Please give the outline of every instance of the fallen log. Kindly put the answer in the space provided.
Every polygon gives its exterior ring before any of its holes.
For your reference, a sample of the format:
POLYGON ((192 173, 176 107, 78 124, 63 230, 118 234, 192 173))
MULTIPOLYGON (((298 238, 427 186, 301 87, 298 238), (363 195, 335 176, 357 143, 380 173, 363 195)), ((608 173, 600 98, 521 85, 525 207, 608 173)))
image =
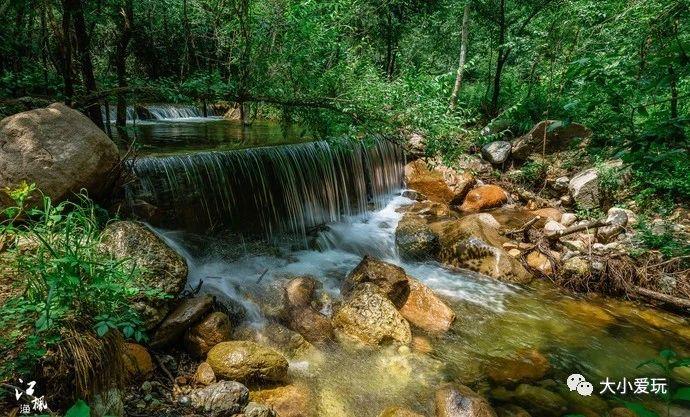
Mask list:
POLYGON ((535 223, 541 219, 540 215, 535 217, 528 221, 521 227, 517 229, 512 229, 504 232, 503 235, 508 236, 512 236, 522 234, 523 236, 523 242, 528 242, 529 240, 528 231, 535 223))
POLYGON ((632 287, 632 289, 635 294, 644 298, 650 299, 668 304, 673 306, 679 309, 690 310, 690 299, 685 299, 662 293, 637 286, 632 287))
POLYGON ((559 239, 564 236, 579 232, 584 230, 595 229, 602 227, 608 226, 612 223, 600 219, 599 220, 591 221, 587 223, 582 224, 569 227, 565 229, 554 231, 547 234, 546 237, 549 241, 555 241, 559 239))

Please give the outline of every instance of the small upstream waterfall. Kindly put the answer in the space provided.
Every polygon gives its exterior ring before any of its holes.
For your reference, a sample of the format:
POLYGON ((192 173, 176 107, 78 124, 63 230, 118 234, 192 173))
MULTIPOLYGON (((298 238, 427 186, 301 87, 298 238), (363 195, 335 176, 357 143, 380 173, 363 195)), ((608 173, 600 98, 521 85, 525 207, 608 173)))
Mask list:
MULTIPOLYGON (((135 120, 171 120, 200 118, 204 117, 202 107, 191 105, 167 104, 151 104, 149 105, 140 105, 136 107, 130 106, 127 107, 127 122, 131 122, 135 120)), ((116 116, 117 110, 115 104, 108 107, 110 122, 113 123, 116 121, 116 116)), ((102 104, 101 111, 104 122, 108 120, 108 115, 106 111, 106 107, 102 104)), ((210 107, 207 114, 210 116, 215 116, 210 107)))
POLYGON ((241 150, 144 157, 136 161, 134 168, 138 181, 128 187, 128 199, 134 206, 144 201, 165 212, 165 223, 191 230, 200 230, 223 225, 238 231, 261 231, 270 236, 278 232, 291 232, 305 236, 311 228, 340 220, 344 216, 352 215, 385 205, 386 197, 402 187, 404 158, 399 146, 380 138, 371 144, 352 142, 331 143, 322 141, 286 146, 253 148, 241 150))

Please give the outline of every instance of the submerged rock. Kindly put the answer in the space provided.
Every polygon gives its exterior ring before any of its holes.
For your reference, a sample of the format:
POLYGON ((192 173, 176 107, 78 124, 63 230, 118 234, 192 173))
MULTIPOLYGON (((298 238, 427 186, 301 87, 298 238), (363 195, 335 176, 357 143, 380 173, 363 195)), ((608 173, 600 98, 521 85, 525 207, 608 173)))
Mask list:
POLYGON ((278 417, 315 417, 312 395, 307 386, 295 384, 268 389, 255 390, 251 392, 250 397, 252 401, 269 406, 277 413, 278 417))
POLYGON ((244 417, 277 417, 276 412, 271 408, 265 405, 259 404, 254 402, 250 402, 245 408, 243 413, 244 417))
POLYGON ((36 109, 15 114, 0 121, 0 206, 10 201, 7 191, 17 188, 24 182, 28 184, 34 183, 41 192, 56 204, 85 188, 91 198, 97 198, 105 195, 112 185, 112 172, 119 161, 119 153, 116 146, 105 133, 83 114, 61 103, 55 103, 46 108, 36 109))
POLYGON ((277 350, 287 357, 299 357, 306 356, 315 351, 314 346, 305 339, 301 334, 290 329, 276 322, 268 322, 263 327, 258 329, 252 326, 245 325, 236 329, 233 334, 233 339, 253 341, 260 344, 265 345, 277 350))
POLYGON ((213 312, 203 319, 186 333, 185 338, 185 347, 193 354, 198 357, 204 357, 209 350, 218 343, 229 340, 231 336, 231 326, 229 317, 225 313, 219 312, 213 312))
POLYGON ((202 317, 207 312, 213 307, 213 297, 208 295, 198 297, 188 298, 178 305, 165 319, 156 330, 152 339, 151 345, 159 347, 167 345, 173 342, 202 317))
POLYGON ((514 393, 515 400, 530 411, 536 415, 542 416, 561 416, 567 409, 567 403, 564 398, 558 394, 541 387, 525 384, 521 384, 516 389, 514 393))
POLYGON ((435 401, 436 417, 496 417, 496 413, 487 401, 469 388, 463 385, 452 385, 448 384, 438 389, 435 395, 435 401))
POLYGON ((507 202, 508 195, 502 188, 495 185, 482 185, 471 190, 466 196, 459 210, 466 212, 475 212, 492 208, 500 207, 507 202))
POLYGON ((315 292, 322 287, 322 283, 311 276, 300 276, 292 279, 285 285, 285 292, 287 300, 290 306, 295 307, 303 307, 311 305, 315 295, 315 292))
POLYGON ((540 380, 548 373, 551 367, 548 359, 538 351, 531 349, 516 352, 515 356, 494 360, 487 370, 487 374, 492 381, 498 384, 506 384, 522 382, 532 382, 540 380))
POLYGON ((280 353, 268 347, 249 341, 229 341, 217 344, 208 352, 207 361, 217 376, 224 379, 242 381, 282 381, 286 379, 288 368, 288 362, 280 353))
POLYGON ((366 254, 361 261, 348 275, 342 284, 341 290, 341 294, 346 297, 355 289, 365 283, 372 283, 390 300, 397 306, 401 306, 407 298, 409 291, 409 285, 406 273, 401 267, 379 260, 366 254))
POLYGON ((395 241, 399 254, 403 259, 412 260, 422 260, 434 258, 440 249, 440 245, 438 237, 422 218, 412 213, 406 213, 398 224, 395 233, 395 241))
POLYGON ((455 314, 452 309, 445 304, 431 289, 412 277, 408 277, 410 292, 404 304, 400 309, 401 315, 413 325, 428 332, 445 332, 450 328, 455 319, 455 314))
POLYGON ((366 345, 375 346, 392 342, 398 342, 406 345, 411 342, 411 333, 409 324, 398 311, 395 306, 376 285, 370 282, 365 282, 354 289, 335 312, 332 318, 333 327, 346 336, 354 339, 366 345))
MULTIPOLYGON (((155 289, 168 296, 177 296, 183 289, 187 279, 188 268, 184 258, 169 247, 149 229, 141 223, 128 221, 121 221, 108 224, 102 235, 101 250, 120 260, 124 260, 128 266, 139 268, 143 272, 135 275, 134 285, 140 286, 146 289, 155 289)), ((157 296, 138 295, 134 301, 133 307, 141 314, 146 329, 151 331, 166 315, 170 311, 171 299, 163 299, 157 296)))
POLYGON ((497 407, 496 410, 498 417, 533 417, 527 411, 520 407, 516 405, 512 404, 508 404, 500 407, 497 407))
POLYGON ((315 310, 311 307, 306 306, 291 309, 289 313, 288 326, 290 329, 299 333, 309 342, 316 345, 323 345, 333 340, 334 336, 333 328, 330 321, 326 316, 315 310))
POLYGON ((424 417, 424 416, 411 410, 407 408, 399 407, 388 407, 380 413, 378 417, 424 417))
POLYGON ((234 381, 221 381, 194 391, 190 396, 190 400, 193 407, 211 414, 212 415, 231 415, 240 413, 248 403, 249 397, 249 391, 246 386, 234 381))

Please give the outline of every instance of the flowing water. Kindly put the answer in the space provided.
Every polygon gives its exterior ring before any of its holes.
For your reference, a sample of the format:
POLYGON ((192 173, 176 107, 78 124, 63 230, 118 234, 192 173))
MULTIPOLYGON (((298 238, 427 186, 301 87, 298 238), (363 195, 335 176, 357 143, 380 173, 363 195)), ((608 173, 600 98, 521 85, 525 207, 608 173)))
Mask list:
MULTIPOLYGON (((605 408, 614 406, 612 395, 606 395, 607 405, 568 391, 565 382, 568 375, 579 372, 595 385, 596 393, 601 389, 598 381, 658 375, 648 368, 637 369, 638 364, 668 347, 684 357, 690 355, 690 327, 685 319, 626 302, 600 298, 578 299, 544 282, 526 286, 509 285, 470 272, 447 269, 433 262, 405 262, 398 257, 393 235, 401 215, 398 209, 412 201, 400 196, 403 161, 398 149, 380 139, 367 146, 340 146, 323 142, 239 151, 206 152, 147 157, 135 166, 141 182, 130 189, 131 196, 164 206, 172 216, 158 223, 156 231, 189 260, 189 286, 215 295, 228 304, 241 305, 246 322, 259 329, 267 325, 264 300, 284 281, 296 275, 309 274, 322 282, 326 300, 338 300, 341 281, 366 253, 400 266, 445 298, 458 317, 450 332, 430 339, 431 351, 428 355, 395 348, 366 351, 335 347, 292 357, 290 371, 293 381, 310 386, 320 416, 376 416, 385 406, 407 406, 426 415, 433 415, 433 392, 441 381, 456 381, 471 385, 491 398, 494 405, 517 403, 529 408, 534 401, 507 391, 486 377, 494 372, 530 367, 519 361, 525 352, 541 352, 552 366, 547 375, 531 384, 565 396, 569 412, 605 416, 605 408), (195 223, 207 228, 201 234, 189 227, 195 223), (250 233, 256 227, 261 233, 250 233)), ((566 414, 531 408, 533 416, 566 414)), ((690 415, 688 409, 676 409, 677 416, 690 415)), ((330 313, 332 306, 327 301, 323 312, 330 313)))

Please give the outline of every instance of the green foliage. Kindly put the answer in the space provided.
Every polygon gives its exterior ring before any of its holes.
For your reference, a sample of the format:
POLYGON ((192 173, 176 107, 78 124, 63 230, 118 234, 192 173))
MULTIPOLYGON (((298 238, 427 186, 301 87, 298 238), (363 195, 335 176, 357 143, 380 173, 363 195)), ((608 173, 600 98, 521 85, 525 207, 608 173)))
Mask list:
POLYGON ((539 160, 530 160, 523 165, 518 172, 516 180, 525 185, 531 187, 539 187, 543 186, 547 173, 548 166, 546 162, 539 160))
POLYGON ((66 411, 65 417, 90 417, 91 413, 90 408, 83 400, 78 400, 75 404, 66 411))
POLYGON ((99 249, 101 223, 96 206, 85 196, 81 196, 78 204, 67 202, 54 206, 48 197, 43 197, 41 209, 26 208, 35 187, 26 185, 9 193, 17 205, 4 209, 0 215, 7 218, 0 226, 0 236, 36 247, 24 250, 14 249, 12 254, 15 259, 16 283, 22 286, 20 294, 7 300, 0 308, 0 355, 11 360, 5 361, 0 369, 0 380, 15 373, 25 374, 30 372, 40 358, 60 342, 63 329, 72 328, 84 331, 92 330, 102 337, 110 328, 122 331, 125 336, 141 340, 145 337, 138 314, 133 310, 130 299, 144 290, 133 285, 133 279, 140 271, 126 267, 123 261, 113 260, 99 249))
POLYGON ((643 247, 653 250, 657 250, 667 257, 671 258, 690 255, 690 246, 687 242, 687 238, 676 232, 673 228, 673 223, 669 222, 663 222, 656 225, 651 224, 647 218, 642 217, 636 226, 638 239, 643 247))
POLYGON ((624 174, 622 168, 614 166, 602 162, 598 162, 594 165, 597 172, 598 189, 599 191, 601 205, 606 208, 610 207, 617 201, 622 189, 624 174))

